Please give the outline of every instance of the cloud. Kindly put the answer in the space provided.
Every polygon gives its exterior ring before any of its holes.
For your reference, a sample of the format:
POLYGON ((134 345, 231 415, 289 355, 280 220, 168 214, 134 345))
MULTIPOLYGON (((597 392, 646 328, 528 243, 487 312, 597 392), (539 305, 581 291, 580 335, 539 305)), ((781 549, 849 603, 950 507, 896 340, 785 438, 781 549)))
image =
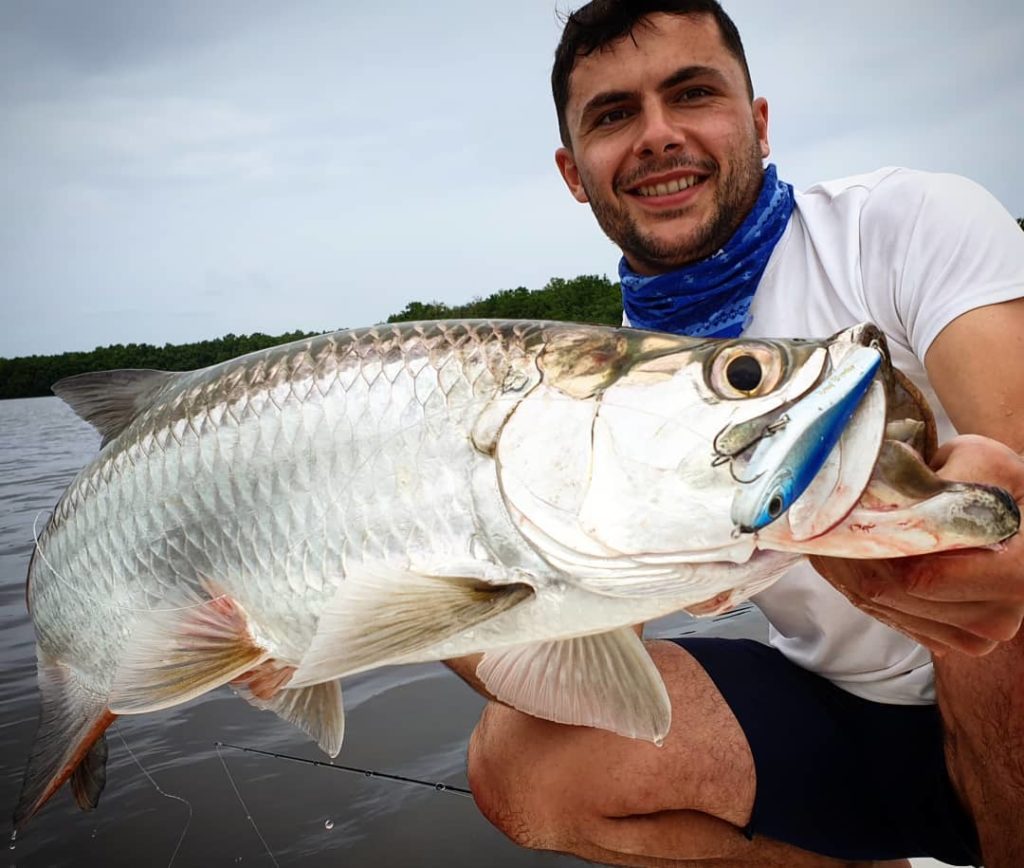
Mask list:
MULTIPOLYGON (((69 350, 117 341, 175 342, 245 332, 356 325, 378 321, 416 298, 458 302, 505 287, 540 286, 552 276, 613 272, 619 254, 565 191, 552 162, 557 133, 547 80, 559 28, 554 0, 481 5, 477 0, 395 0, 383 6, 314 0, 291 4, 268 0, 171 0, 156 4, 125 0, 6 0, 0 7, 0 191, 8 219, 0 221, 0 288, 5 314, 0 331, 0 355, 69 350)), ((1009 0, 951 2, 871 0, 843 5, 797 0, 768 5, 752 0, 730 0, 727 5, 743 33, 757 89, 770 99, 774 156, 784 176, 800 186, 893 163, 965 173, 989 187, 1014 213, 1024 216, 1024 171, 1018 158, 1020 130, 1024 128, 1024 69, 1017 58, 1024 39, 1024 9, 1009 0)))
MULTIPOLYGON (((196 0, 174 0, 164 3, 140 3, 135 0, 95 0, 85 3, 74 0, 6 0, 0 8, 0 31, 7 69, 18 67, 30 59, 34 70, 52 69, 76 76, 89 76, 170 61, 176 64, 196 53, 213 48, 252 29, 271 24, 281 12, 282 4, 265 0, 218 0, 217 4, 196 0)), ((11 79, 6 78, 11 93, 15 92, 11 79)))

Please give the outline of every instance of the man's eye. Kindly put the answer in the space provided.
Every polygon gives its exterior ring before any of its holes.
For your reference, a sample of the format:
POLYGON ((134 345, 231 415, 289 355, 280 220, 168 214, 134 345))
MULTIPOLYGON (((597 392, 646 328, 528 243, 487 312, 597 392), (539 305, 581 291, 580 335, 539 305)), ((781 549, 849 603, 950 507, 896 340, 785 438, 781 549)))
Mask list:
POLYGON ((616 123, 628 117, 628 113, 626 109, 613 109, 599 116, 597 120, 597 126, 602 126, 616 123))
POLYGON ((693 87, 680 92, 677 98, 681 102, 694 101, 709 96, 712 92, 704 87, 693 87))

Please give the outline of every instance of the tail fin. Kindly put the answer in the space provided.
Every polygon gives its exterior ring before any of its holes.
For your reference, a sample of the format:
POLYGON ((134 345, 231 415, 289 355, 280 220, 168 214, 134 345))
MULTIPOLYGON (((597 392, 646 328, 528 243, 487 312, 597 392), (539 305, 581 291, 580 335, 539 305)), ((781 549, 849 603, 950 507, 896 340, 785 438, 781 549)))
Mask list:
POLYGON ((117 716, 110 712, 105 699, 99 698, 82 688, 73 670, 63 664, 47 662, 39 659, 38 674, 42 703, 40 723, 27 766, 20 799, 14 814, 15 829, 20 829, 70 777, 74 794, 80 807, 87 809, 95 806, 105 783, 106 744, 102 733, 117 716))

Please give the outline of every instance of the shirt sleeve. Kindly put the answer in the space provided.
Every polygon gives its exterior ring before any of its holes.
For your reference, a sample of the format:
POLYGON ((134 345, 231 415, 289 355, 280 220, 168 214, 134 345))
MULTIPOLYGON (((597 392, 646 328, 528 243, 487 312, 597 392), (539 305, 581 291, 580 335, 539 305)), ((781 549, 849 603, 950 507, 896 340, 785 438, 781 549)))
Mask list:
POLYGON ((985 188, 961 176, 901 170, 890 175, 871 192, 861 211, 861 267, 866 300, 879 322, 893 323, 904 333, 914 354, 921 360, 938 334, 955 318, 975 308, 1024 297, 1024 233, 1009 212, 985 188))

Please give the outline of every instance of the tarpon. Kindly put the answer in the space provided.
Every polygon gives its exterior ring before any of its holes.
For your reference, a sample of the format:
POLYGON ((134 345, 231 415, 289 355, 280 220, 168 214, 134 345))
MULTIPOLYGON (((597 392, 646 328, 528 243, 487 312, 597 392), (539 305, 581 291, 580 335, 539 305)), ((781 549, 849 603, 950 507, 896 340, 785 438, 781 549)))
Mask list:
POLYGON ((379 666, 485 652, 478 674, 497 698, 536 716, 658 741, 669 731, 671 709, 660 677, 631 625, 685 608, 704 615, 724 610, 771 583, 806 553, 885 557, 996 543, 1017 531, 1017 506, 1000 490, 940 481, 920 460, 934 449, 934 426, 927 407, 890 366, 883 337, 865 325, 823 341, 705 340, 627 329, 555 323, 457 321, 382 326, 319 336, 188 373, 116 370, 61 380, 53 390, 103 434, 101 452, 75 478, 40 536, 29 570, 27 596, 36 632, 42 715, 15 820, 20 826, 68 779, 80 806, 94 807, 104 783, 104 730, 116 716, 165 709, 228 683, 247 700, 296 724, 334 756, 344 737, 340 677, 379 666))

